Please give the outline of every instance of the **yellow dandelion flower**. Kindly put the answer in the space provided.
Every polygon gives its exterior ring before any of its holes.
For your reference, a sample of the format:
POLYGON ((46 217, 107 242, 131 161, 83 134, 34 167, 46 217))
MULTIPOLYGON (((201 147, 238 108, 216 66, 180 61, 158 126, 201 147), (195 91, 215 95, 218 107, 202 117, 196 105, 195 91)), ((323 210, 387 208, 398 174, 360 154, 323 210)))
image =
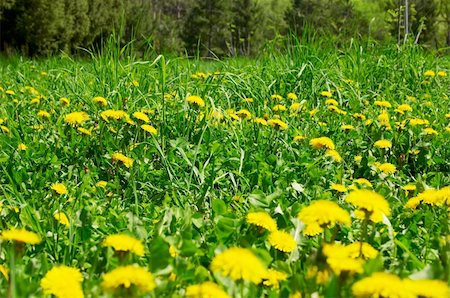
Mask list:
POLYGON ((275 94, 271 96, 271 99, 274 99, 280 101, 284 98, 280 95, 276 94, 275 94))
POLYGON ((303 234, 309 236, 316 236, 322 233, 324 230, 319 224, 313 223, 308 225, 307 225, 303 231, 303 234))
POLYGON ((242 102, 247 103, 253 103, 254 99, 253 101, 253 98, 244 98, 242 101, 242 102))
POLYGON ((26 148, 28 148, 25 144, 21 143, 19 144, 17 149, 20 151, 24 151, 28 149, 26 148))
POLYGON ((149 118, 145 113, 137 111, 133 113, 134 118, 135 118, 144 122, 147 123, 151 120, 149 118))
POLYGON ((286 273, 278 271, 274 269, 268 269, 267 275, 264 280, 263 283, 265 286, 269 286, 275 289, 279 289, 279 283, 286 280, 288 276, 286 273))
POLYGON ((412 198, 405 204, 405 208, 412 208, 412 209, 416 208, 418 204, 423 203, 433 206, 441 206, 445 204, 450 206, 450 186, 446 186, 439 190, 433 189, 427 189, 416 196, 412 198))
POLYGON ((403 282, 399 277, 392 274, 388 273, 377 272, 368 277, 364 278, 357 282, 353 284, 352 288, 352 292, 355 297, 361 298, 372 297, 395 298, 411 298, 416 297, 412 291, 406 287, 403 282))
POLYGON ((429 121, 425 119, 415 118, 410 118, 409 121, 410 126, 429 125, 429 121))
POLYGON ((349 193, 345 199, 349 203, 356 207, 361 211, 369 215, 370 220, 374 222, 381 222, 383 218, 383 215, 390 216, 391 212, 390 208, 388 203, 383 196, 371 190, 362 189, 360 190, 355 190, 349 193))
POLYGON ((360 113, 356 113, 352 115, 354 116, 352 117, 356 117, 355 118, 363 121, 366 120, 366 116, 360 113))
POLYGON ((375 105, 381 107, 390 108, 393 106, 387 101, 378 101, 378 100, 374 102, 375 105))
POLYGON ((133 80, 132 83, 133 86, 138 87, 139 86, 139 82, 137 80, 133 80))
POLYGON ((252 116, 250 112, 246 109, 242 109, 240 110, 235 113, 239 118, 244 119, 251 119, 252 116))
POLYGON ((292 105, 291 103, 290 110, 294 112, 296 111, 300 111, 302 107, 302 104, 297 102, 294 102, 292 105))
POLYGON ((268 240, 271 246, 275 247, 277 250, 289 253, 293 251, 297 245, 297 244, 295 240, 292 236, 292 235, 284 231, 274 231, 269 234, 268 240))
POLYGON ((234 280, 242 280, 249 281, 255 284, 259 284, 267 275, 267 269, 259 259, 253 254, 251 250, 243 248, 233 247, 235 248, 230 248, 219 254, 214 257, 211 263, 211 270, 216 273, 220 273, 221 275, 228 276, 234 280))
POLYGON ((284 105, 278 104, 280 105, 276 105, 271 109, 274 111, 278 111, 276 112, 281 111, 286 111, 287 109, 284 105))
POLYGON ((277 225, 275 221, 268 213, 264 212, 250 212, 252 213, 248 213, 246 218, 247 222, 247 223, 255 225, 263 228, 271 232, 276 231, 277 229, 277 225))
POLYGON ((107 122, 111 119, 114 120, 124 120, 128 123, 132 124, 133 123, 131 119, 127 113, 125 111, 121 110, 114 110, 108 109, 110 110, 106 110, 100 113, 101 118, 107 122))
POLYGON ((40 104, 40 98, 38 97, 34 98, 30 101, 30 104, 40 104))
POLYGON ((438 135, 438 132, 434 129, 430 127, 426 128, 424 128, 423 131, 424 134, 427 135, 438 135))
POLYGON ((236 121, 240 121, 242 119, 234 113, 227 113, 227 114, 232 120, 236 121))
POLYGON ((12 90, 6 90, 5 93, 9 95, 15 95, 15 92, 12 90))
POLYGON ((70 225, 70 223, 68 218, 65 213, 57 211, 58 212, 54 213, 54 217, 57 221, 63 225, 67 226, 68 228, 70 225))
POLYGON ((342 158, 340 154, 335 150, 330 150, 330 149, 326 151, 326 155, 332 157, 333 160, 337 162, 342 162, 343 159, 342 158))
POLYGON ((364 262, 360 259, 355 259, 350 257, 349 252, 346 247, 338 243, 332 244, 325 244, 322 249, 323 254, 326 256, 326 261, 331 270, 336 274, 339 275, 342 273, 363 273, 363 266, 364 262))
POLYGON ((62 195, 67 194, 68 192, 66 186, 62 183, 53 183, 50 188, 56 192, 57 194, 62 195))
POLYGON ((46 111, 41 110, 41 112, 40 110, 37 114, 38 117, 43 118, 50 118, 51 114, 46 111))
POLYGON ((189 286, 186 290, 186 297, 191 298, 229 298, 228 294, 220 288, 220 286, 212 282, 207 281, 200 284, 193 285, 189 286))
POLYGON ((293 139, 294 142, 299 142, 307 138, 305 137, 300 135, 296 135, 293 139))
POLYGON ((311 117, 313 117, 320 111, 317 109, 312 109, 312 110, 307 113, 309 113, 311 117))
POLYGON ((59 102, 64 106, 69 106, 70 104, 70 100, 68 98, 64 97, 63 97, 59 99, 59 102))
POLYGON ((294 101, 298 100, 298 96, 294 93, 290 92, 292 93, 289 93, 287 94, 287 98, 294 101))
POLYGON ((96 104, 103 106, 106 106, 107 105, 107 101, 104 97, 98 96, 96 97, 94 97, 93 100, 96 104))
POLYGON ((157 135, 157 132, 156 127, 155 129, 152 125, 144 124, 142 126, 141 124, 141 128, 146 131, 153 135, 157 135))
POLYGON ((172 245, 170 245, 169 250, 169 254, 174 258, 180 255, 179 254, 179 253, 176 248, 172 245))
POLYGON ((358 163, 362 161, 362 156, 360 155, 358 155, 354 157, 354 161, 358 163))
POLYGON ((187 98, 187 102, 191 105, 195 107, 200 108, 205 106, 205 102, 204 101, 201 97, 197 96, 188 96, 187 98))
POLYGON ((335 146, 333 142, 330 138, 326 137, 318 137, 320 138, 315 138, 311 139, 309 143, 313 148, 318 149, 325 148, 330 150, 334 150, 335 148, 335 146))
POLYGON ((174 281, 176 280, 177 276, 175 273, 171 272, 168 278, 168 280, 173 282, 174 281))
POLYGON ((267 119, 267 124, 277 129, 282 130, 286 130, 288 128, 288 124, 278 119, 269 119, 268 121, 267 119))
POLYGON ((147 293, 152 291, 156 286, 154 278, 152 274, 148 272, 145 268, 140 267, 136 265, 128 265, 119 267, 103 275, 102 287, 107 290, 114 290, 120 288, 124 288, 129 289, 132 285, 139 289, 143 293, 147 293))
POLYGON ((435 77, 436 73, 432 70, 428 70, 424 72, 424 76, 429 77, 435 77))
POLYGON ((44 127, 41 123, 40 125, 34 125, 30 127, 35 130, 40 130, 44 129, 44 127))
POLYGON ((437 75, 441 77, 446 77, 447 75, 448 74, 444 71, 439 71, 438 70, 437 75))
POLYGON ((414 293, 415 297, 428 298, 443 298, 450 297, 450 289, 448 285, 445 281, 439 280, 415 280, 405 279, 403 281, 408 289, 414 293))
POLYGON ((53 295, 59 298, 80 298, 84 297, 82 287, 83 277, 79 270, 79 269, 71 267, 65 266, 57 266, 59 267, 54 267, 49 271, 46 274, 42 279, 40 284, 43 290, 45 295, 53 295))
POLYGON ((22 229, 11 228, 11 229, 3 231, 0 235, 0 239, 4 241, 12 241, 29 244, 34 244, 32 245, 38 244, 41 242, 41 238, 38 234, 22 229))
POLYGON ((383 139, 376 141, 374 144, 375 147, 382 149, 387 149, 392 147, 392 142, 388 140, 383 139))
POLYGON ((352 125, 342 125, 341 128, 343 131, 348 131, 353 130, 356 128, 352 125))
POLYGON ((92 135, 92 131, 88 129, 82 127, 78 127, 77 130, 79 132, 85 135, 91 136, 92 135))
POLYGON ((422 199, 421 197, 417 196, 408 200, 406 204, 405 203, 405 208, 412 209, 414 209, 421 203, 422 199))
POLYGON ((325 228, 333 228, 336 224, 351 225, 351 219, 349 213, 334 202, 325 200, 318 200, 313 202, 308 206, 302 209, 297 216, 302 222, 306 224, 306 229, 303 231, 305 235, 314 236, 323 232, 325 228))
POLYGON ((104 188, 107 186, 108 182, 106 181, 101 180, 97 182, 95 186, 97 187, 104 188))
POLYGON ((320 92, 320 94, 321 96, 330 98, 332 97, 332 93, 329 91, 324 91, 320 92))
POLYGON ((415 184, 408 184, 406 185, 401 187, 403 190, 408 191, 413 191, 417 189, 417 188, 415 184))
POLYGON ((330 187, 330 189, 335 190, 342 193, 347 191, 347 188, 342 184, 331 184, 330 187))
POLYGON ((400 105, 394 110, 398 113, 403 115, 406 112, 410 112, 412 111, 412 107, 408 104, 402 104, 400 105))
POLYGON ((359 178, 354 180, 352 180, 356 183, 362 186, 372 187, 372 183, 366 179, 364 178, 359 178))
POLYGON ((329 100, 328 98, 325 102, 325 104, 330 105, 337 106, 340 104, 334 99, 329 98, 329 100))
POLYGON ((396 166, 390 163, 384 163, 377 166, 378 170, 379 170, 386 174, 394 174, 396 171, 396 166))
POLYGON ((387 111, 384 110, 378 115, 377 119, 380 123, 381 125, 385 125, 389 124, 389 113, 388 115, 387 111))
POLYGON ((0 265, 0 272, 8 282, 9 279, 9 272, 8 268, 3 265, 0 265))
POLYGON ((376 258, 379 254, 379 252, 369 244, 365 242, 361 243, 362 242, 355 242, 350 244, 345 247, 348 253, 349 257, 353 258, 357 258, 361 257, 364 259, 371 259, 376 258), (362 256, 361 254, 362 251, 362 256))
POLYGON ((64 117, 64 121, 69 124, 73 126, 81 125, 82 124, 90 119, 89 115, 87 113, 83 112, 73 112, 69 114, 68 114, 64 117))
POLYGON ((106 237, 102 245, 106 247, 112 247, 115 251, 122 252, 131 252, 139 256, 144 256, 144 246, 141 241, 131 236, 124 234, 114 234, 106 237))
POLYGON ((326 108, 330 111, 336 112, 338 114, 345 115, 348 113, 340 109, 336 106, 332 105, 330 105, 326 108))
POLYGON ((196 79, 205 79, 209 76, 207 74, 202 72, 197 72, 199 73, 196 73, 192 75, 191 74, 191 78, 196 79))
POLYGON ((259 124, 264 125, 264 126, 268 125, 266 120, 262 118, 258 117, 257 117, 253 119, 253 122, 259 124))
POLYGON ((129 168, 133 165, 134 161, 133 159, 126 156, 121 153, 115 153, 111 155, 113 156, 112 157, 113 161, 119 161, 123 163, 127 168, 129 168))

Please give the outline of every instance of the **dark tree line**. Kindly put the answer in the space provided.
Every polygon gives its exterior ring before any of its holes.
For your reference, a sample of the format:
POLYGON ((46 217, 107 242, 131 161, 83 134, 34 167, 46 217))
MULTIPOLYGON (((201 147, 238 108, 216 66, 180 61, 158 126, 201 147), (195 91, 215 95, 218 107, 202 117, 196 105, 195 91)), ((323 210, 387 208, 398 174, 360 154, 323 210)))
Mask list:
POLYGON ((264 44, 280 35, 295 34, 302 36, 307 33, 317 36, 323 35, 340 40, 356 37, 369 37, 390 42, 415 42, 431 47, 442 47, 450 45, 450 0, 75 0, 0 0, 0 50, 4 52, 18 52, 30 55, 47 55, 63 51, 70 53, 77 53, 78 49, 101 45, 104 40, 113 33, 124 43, 134 39, 137 46, 146 47, 150 46, 158 52, 198 54, 202 56, 245 55, 255 54, 264 44))

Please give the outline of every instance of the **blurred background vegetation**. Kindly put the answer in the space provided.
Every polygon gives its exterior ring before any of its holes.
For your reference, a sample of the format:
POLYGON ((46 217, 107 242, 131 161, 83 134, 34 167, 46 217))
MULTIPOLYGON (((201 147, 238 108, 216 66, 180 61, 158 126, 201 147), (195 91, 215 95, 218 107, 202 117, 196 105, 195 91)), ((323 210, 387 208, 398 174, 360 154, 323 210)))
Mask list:
POLYGON ((63 52, 70 54, 82 54, 84 49, 99 48, 112 33, 122 46, 132 41, 137 52, 142 53, 150 49, 158 53, 213 57, 255 55, 269 42, 275 46, 293 35, 306 39, 324 38, 327 43, 338 45, 353 38, 364 39, 393 43, 417 43, 431 49, 449 50, 450 44, 450 0, 75 0, 0 0, 0 51, 7 54, 48 55, 63 52))

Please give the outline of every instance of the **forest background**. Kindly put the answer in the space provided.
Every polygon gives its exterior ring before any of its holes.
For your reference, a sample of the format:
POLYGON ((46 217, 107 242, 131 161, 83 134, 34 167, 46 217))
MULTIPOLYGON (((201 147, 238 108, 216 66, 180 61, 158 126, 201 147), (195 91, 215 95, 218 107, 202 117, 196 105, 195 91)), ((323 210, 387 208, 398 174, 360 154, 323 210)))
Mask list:
POLYGON ((296 35, 302 38, 326 37, 325 41, 339 45, 353 38, 390 43, 416 43, 428 48, 448 52, 450 45, 450 0, 125 0, 1 0, 0 5, 0 51, 7 54, 50 55, 62 52, 73 55, 83 55, 85 49, 99 49, 112 32, 122 46, 132 41, 137 52, 142 54, 149 49, 157 53, 210 57, 239 56, 254 56, 269 43, 276 46, 286 41, 286 37, 296 35))

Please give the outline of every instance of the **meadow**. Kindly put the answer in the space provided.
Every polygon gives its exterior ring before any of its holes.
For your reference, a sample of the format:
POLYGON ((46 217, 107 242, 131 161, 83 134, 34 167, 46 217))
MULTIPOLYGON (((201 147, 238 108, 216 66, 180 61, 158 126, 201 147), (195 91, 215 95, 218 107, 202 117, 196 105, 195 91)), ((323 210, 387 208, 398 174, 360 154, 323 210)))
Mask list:
POLYGON ((112 43, 105 51, 91 52, 90 59, 77 59, 62 55, 44 59, 0 58, 0 297, 411 297, 449 297, 450 261, 449 209, 450 199, 450 59, 408 44, 404 47, 349 43, 338 50, 324 43, 292 43, 281 51, 269 45, 258 57, 215 60, 176 58, 145 54, 143 59, 133 55, 132 45, 120 48, 112 43))

